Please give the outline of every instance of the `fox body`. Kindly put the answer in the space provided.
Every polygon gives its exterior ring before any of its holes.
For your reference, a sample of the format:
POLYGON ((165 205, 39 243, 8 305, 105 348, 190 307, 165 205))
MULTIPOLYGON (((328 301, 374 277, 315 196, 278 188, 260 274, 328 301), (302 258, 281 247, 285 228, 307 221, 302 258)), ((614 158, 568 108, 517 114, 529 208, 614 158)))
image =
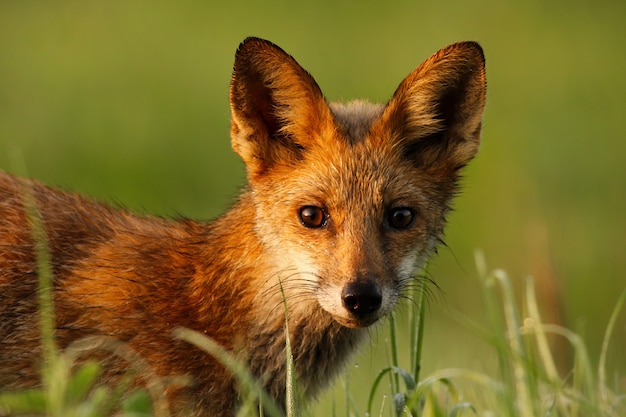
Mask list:
MULTIPOLYGON (((188 376, 189 383, 165 388, 172 414, 190 416, 232 416, 236 411, 239 391, 230 373, 207 353, 171 336, 174 329, 182 326, 206 334, 242 361, 279 404, 285 397, 285 299, 296 376, 304 398, 312 398, 328 384, 368 334, 367 328, 390 312, 419 268, 440 242, 450 202, 457 191, 460 171, 477 153, 485 95, 484 59, 481 48, 474 42, 455 43, 433 55, 403 80, 385 106, 358 101, 347 104, 328 103, 313 78, 289 55, 268 41, 249 37, 237 50, 231 87, 232 146, 246 164, 248 183, 232 209, 209 224, 187 220, 175 221, 137 215, 28 180, 0 172, 0 390, 36 386, 42 354, 39 338, 36 255, 24 195, 31 196, 46 234, 52 272, 57 344, 62 348, 91 335, 124 342, 141 356, 151 371, 159 377, 188 376)), ((84 354, 105 361, 104 379, 116 379, 128 365, 95 349, 84 354)))

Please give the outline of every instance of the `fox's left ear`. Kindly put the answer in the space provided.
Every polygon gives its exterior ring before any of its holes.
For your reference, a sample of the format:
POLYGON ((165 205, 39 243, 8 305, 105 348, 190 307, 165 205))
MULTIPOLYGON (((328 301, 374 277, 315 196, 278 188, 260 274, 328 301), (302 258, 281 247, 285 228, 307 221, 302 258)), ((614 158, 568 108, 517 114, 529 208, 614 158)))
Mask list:
POLYGON ((390 138, 394 141, 398 141, 406 156, 424 168, 442 168, 446 170, 456 171, 466 165, 474 156, 478 150, 486 90, 485 61, 482 49, 476 42, 461 42, 447 47, 433 55, 403 80, 387 105, 383 114, 373 129, 383 129, 385 132, 372 132, 375 136, 390 138))

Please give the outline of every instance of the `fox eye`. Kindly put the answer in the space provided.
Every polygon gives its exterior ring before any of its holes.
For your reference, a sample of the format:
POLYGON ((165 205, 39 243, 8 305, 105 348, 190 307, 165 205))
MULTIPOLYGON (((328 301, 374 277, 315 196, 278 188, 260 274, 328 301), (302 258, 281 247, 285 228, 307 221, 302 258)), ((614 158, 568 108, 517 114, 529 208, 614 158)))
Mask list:
POLYGON ((405 207, 398 207, 390 210, 387 215, 387 222, 389 226, 397 230, 403 230, 409 228, 413 223, 415 217, 415 213, 413 209, 405 207))
POLYGON ((318 228, 322 227, 326 224, 327 220, 327 215, 324 209, 319 207, 313 206, 302 206, 299 211, 299 218, 301 222, 305 227, 310 228, 318 228))

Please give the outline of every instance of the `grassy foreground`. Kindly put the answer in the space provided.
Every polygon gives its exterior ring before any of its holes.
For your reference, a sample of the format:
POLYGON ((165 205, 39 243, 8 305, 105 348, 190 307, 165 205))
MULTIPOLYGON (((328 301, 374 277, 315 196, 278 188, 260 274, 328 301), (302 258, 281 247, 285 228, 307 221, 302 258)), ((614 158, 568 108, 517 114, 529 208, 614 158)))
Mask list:
MULTIPOLYGON (((489 322, 485 325, 467 322, 489 342, 493 350, 485 354, 498 356, 499 373, 494 376, 469 369, 442 369, 426 376, 419 375, 425 322, 423 313, 426 294, 425 279, 413 287, 409 307, 409 329, 400 329, 392 314, 390 318, 390 362, 371 382, 370 395, 366 402, 353 398, 346 383, 346 410, 333 410, 333 417, 407 416, 420 417, 500 416, 523 417, 543 416, 584 417, 617 417, 626 415, 626 394, 613 390, 612 375, 606 368, 606 354, 619 313, 626 299, 626 293, 622 294, 607 325, 599 359, 591 358, 581 337, 569 329, 542 322, 535 296, 533 280, 528 279, 524 296, 525 303, 520 310, 509 278, 503 270, 488 272, 482 255, 477 253, 476 260, 489 322), (548 338, 555 335, 566 339, 571 347, 573 360, 571 369, 559 372, 548 338), (403 365, 399 357, 398 332, 407 330, 411 334, 408 363, 403 365)), ((128 347, 111 340, 95 338, 79 341, 60 353, 54 343, 53 332, 54 327, 49 268, 40 268, 41 337, 45 352, 43 360, 41 388, 14 392, 0 392, 0 416, 99 417, 111 416, 130 417, 169 417, 168 405, 163 394, 165 385, 156 375, 142 375, 149 383, 146 389, 129 391, 129 382, 136 373, 133 369, 147 369, 139 356, 128 347), (85 346, 103 348, 129 362, 128 376, 115 387, 99 386, 96 381, 101 368, 96 362, 77 367, 74 363, 78 353, 85 350, 85 346)), ((205 336, 187 329, 177 329, 173 335, 205 350, 232 371, 243 388, 243 404, 239 416, 285 416, 263 391, 247 370, 218 345, 205 336)), ((291 370, 290 346, 287 340, 288 381, 286 417, 309 415, 300 408, 297 399, 297 382, 291 370)), ((33 232, 38 242, 37 254, 40 265, 49 263, 45 235, 34 210, 29 216, 33 232)))

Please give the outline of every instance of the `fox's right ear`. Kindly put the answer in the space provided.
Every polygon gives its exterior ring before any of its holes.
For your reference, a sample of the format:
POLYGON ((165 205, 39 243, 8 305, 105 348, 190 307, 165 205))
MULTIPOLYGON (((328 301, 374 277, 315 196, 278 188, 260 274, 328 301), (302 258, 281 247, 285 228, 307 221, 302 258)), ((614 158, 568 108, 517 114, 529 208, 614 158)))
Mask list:
POLYGON ((292 57, 271 42, 257 38, 247 38, 240 46, 236 55, 230 91, 231 115, 232 119, 231 132, 232 147, 244 161, 251 179, 256 178, 278 163, 290 165, 300 159, 303 153, 325 130, 334 128, 331 112, 318 85, 309 73, 302 68, 292 57))

